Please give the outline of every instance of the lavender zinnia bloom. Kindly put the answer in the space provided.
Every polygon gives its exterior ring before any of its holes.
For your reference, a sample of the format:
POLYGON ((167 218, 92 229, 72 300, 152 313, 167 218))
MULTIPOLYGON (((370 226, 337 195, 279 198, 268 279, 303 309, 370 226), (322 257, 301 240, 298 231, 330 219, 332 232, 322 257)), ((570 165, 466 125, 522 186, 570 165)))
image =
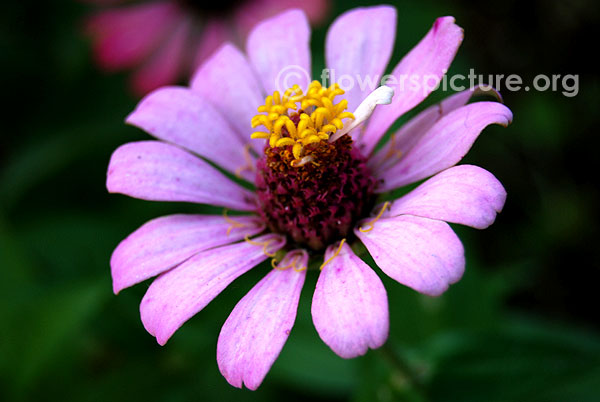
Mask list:
MULTIPOLYGON (((115 151, 109 165, 107 183, 109 191, 148 200, 194 202, 252 213, 241 216, 172 215, 149 221, 123 241, 114 252, 111 261, 114 292, 158 275, 141 301, 141 316, 144 326, 162 346, 184 322, 198 312, 235 279, 269 257, 274 268, 237 305, 222 328, 217 347, 218 367, 231 385, 257 389, 278 356, 294 324, 299 298, 311 258, 321 268, 312 303, 313 322, 321 338, 339 357, 354 358, 382 345, 388 337, 388 297, 379 276, 353 252, 352 243, 362 242, 384 274, 425 295, 438 296, 462 277, 465 263, 463 246, 447 222, 483 229, 491 225, 505 203, 506 191, 493 175, 477 166, 457 165, 483 129, 490 124, 508 125, 513 115, 502 103, 485 101, 467 104, 476 89, 460 92, 421 112, 391 136, 390 140, 377 151, 375 147, 396 119, 426 98, 431 90, 412 86, 380 87, 372 91, 355 87, 345 92, 336 84, 326 87, 297 75, 284 92, 277 91, 277 75, 291 64, 310 72, 309 25, 302 10, 290 10, 265 21, 252 30, 247 41, 247 56, 232 44, 224 45, 198 69, 190 88, 168 87, 156 90, 143 99, 127 120, 159 139, 126 144, 115 151), (427 178, 411 192, 392 202, 378 202, 378 195, 427 178), (235 183, 204 159, 256 185, 254 193, 235 183)), ((354 9, 339 17, 327 33, 326 64, 339 75, 381 76, 392 53, 397 12, 389 6, 354 9)), ((451 16, 437 19, 428 33, 393 69, 394 76, 444 76, 464 36, 451 16)))

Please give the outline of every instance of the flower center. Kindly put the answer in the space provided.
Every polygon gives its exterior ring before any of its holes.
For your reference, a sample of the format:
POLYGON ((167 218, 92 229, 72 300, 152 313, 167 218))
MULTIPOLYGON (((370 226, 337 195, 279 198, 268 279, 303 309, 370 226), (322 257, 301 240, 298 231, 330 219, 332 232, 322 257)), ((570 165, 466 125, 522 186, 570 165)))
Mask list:
POLYGON ((344 127, 343 119, 354 119, 352 113, 346 112, 347 100, 342 100, 336 104, 335 97, 344 93, 337 84, 325 89, 317 82, 312 82, 305 95, 298 86, 285 91, 283 97, 277 92, 266 98, 265 105, 258 107, 259 114, 252 119, 252 127, 264 126, 268 131, 252 133, 252 138, 268 138, 263 157, 257 161, 256 187, 261 208, 260 213, 271 230, 288 236, 290 243, 300 246, 306 246, 314 250, 322 250, 329 244, 352 234, 352 229, 357 220, 368 213, 374 203, 373 190, 375 181, 367 167, 365 159, 353 145, 353 139, 346 134, 334 141, 329 140, 333 135, 344 127))

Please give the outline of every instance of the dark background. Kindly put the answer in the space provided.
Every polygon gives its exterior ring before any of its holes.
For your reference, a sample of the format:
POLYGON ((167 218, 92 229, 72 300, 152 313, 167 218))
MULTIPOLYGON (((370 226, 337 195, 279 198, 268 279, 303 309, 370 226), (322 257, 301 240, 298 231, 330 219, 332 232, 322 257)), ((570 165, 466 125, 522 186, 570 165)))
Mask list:
MULTIPOLYGON (((361 401, 430 400, 435 401, 534 401, 579 402, 600 400, 600 326, 598 320, 598 141, 599 83, 597 73, 598 7, 596 1, 533 1, 451 2, 423 0, 415 3, 394 2, 398 9, 398 35, 390 69, 423 36, 437 16, 453 15, 465 31, 465 40, 449 73, 520 74, 526 84, 538 74, 579 74, 579 94, 568 98, 557 92, 503 92, 505 103, 514 111, 514 123, 507 128, 490 127, 481 135, 464 162, 484 166, 500 179, 508 191, 507 204, 494 225, 485 231, 456 227, 468 253, 465 278, 440 298, 430 299, 383 277, 390 299, 391 331, 387 347, 350 361, 336 357, 319 339, 310 320, 310 301, 317 275, 308 275, 295 327, 279 359, 257 392, 233 389, 220 375, 214 357, 220 327, 237 301, 269 269, 262 265, 238 280, 209 306, 183 326, 165 347, 160 347, 141 325, 137 308, 148 282, 112 295, 108 257, 120 240, 148 219, 165 214, 202 209, 194 206, 145 202, 107 193, 104 187, 106 168, 111 153, 120 143, 149 137, 122 122, 138 100, 127 91, 126 74, 106 75, 93 66, 90 44, 81 33, 81 20, 93 10, 84 4, 67 1, 4 1, 0 18, 3 114, 0 153, 0 400, 63 401, 342 400, 361 401), (397 368, 399 356, 417 372, 422 388, 410 386, 397 368)), ((326 25, 313 32, 314 66, 321 67, 326 25)), ((369 2, 337 2, 328 21, 347 9, 369 2)), ((424 105, 448 95, 436 92, 424 105)))

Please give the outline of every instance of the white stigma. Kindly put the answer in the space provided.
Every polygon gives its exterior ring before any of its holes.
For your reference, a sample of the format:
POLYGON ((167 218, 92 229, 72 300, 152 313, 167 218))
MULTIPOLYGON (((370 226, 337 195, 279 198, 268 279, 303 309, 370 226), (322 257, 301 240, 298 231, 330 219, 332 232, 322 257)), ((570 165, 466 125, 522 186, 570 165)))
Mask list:
POLYGON ((348 133, 368 119, 374 111, 377 105, 386 105, 391 103, 394 93, 394 89, 385 85, 379 87, 369 94, 360 104, 353 113, 355 119, 350 122, 332 136, 330 137, 329 142, 333 142, 345 134, 348 133))

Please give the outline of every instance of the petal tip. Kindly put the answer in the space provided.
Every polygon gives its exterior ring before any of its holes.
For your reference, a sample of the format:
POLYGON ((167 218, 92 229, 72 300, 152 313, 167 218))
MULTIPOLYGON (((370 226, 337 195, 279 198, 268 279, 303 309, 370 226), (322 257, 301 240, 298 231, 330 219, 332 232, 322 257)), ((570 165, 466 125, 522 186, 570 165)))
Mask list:
POLYGON ((118 295, 120 292, 124 287, 120 284, 113 280, 112 288, 114 295, 118 295))
POLYGON ((310 30, 309 22, 305 12, 301 9, 296 8, 292 8, 284 11, 270 18, 264 20, 256 25, 248 35, 246 43, 248 49, 248 44, 252 42, 256 39, 256 35, 264 29, 272 25, 280 20, 284 20, 289 19, 303 22, 307 30, 310 30))
POLYGON ((482 84, 471 88, 470 90, 473 96, 490 96, 494 98, 498 102, 502 104, 505 102, 500 92, 490 85, 482 84))
POLYGON ((505 128, 513 122, 513 114, 511 110, 508 107, 501 103, 497 103, 500 107, 502 118, 502 120, 498 118, 497 124, 505 128))
POLYGON ((120 278, 120 276, 116 273, 116 269, 111 265, 112 287, 113 292, 116 296, 117 295, 124 289, 128 287, 120 278))

